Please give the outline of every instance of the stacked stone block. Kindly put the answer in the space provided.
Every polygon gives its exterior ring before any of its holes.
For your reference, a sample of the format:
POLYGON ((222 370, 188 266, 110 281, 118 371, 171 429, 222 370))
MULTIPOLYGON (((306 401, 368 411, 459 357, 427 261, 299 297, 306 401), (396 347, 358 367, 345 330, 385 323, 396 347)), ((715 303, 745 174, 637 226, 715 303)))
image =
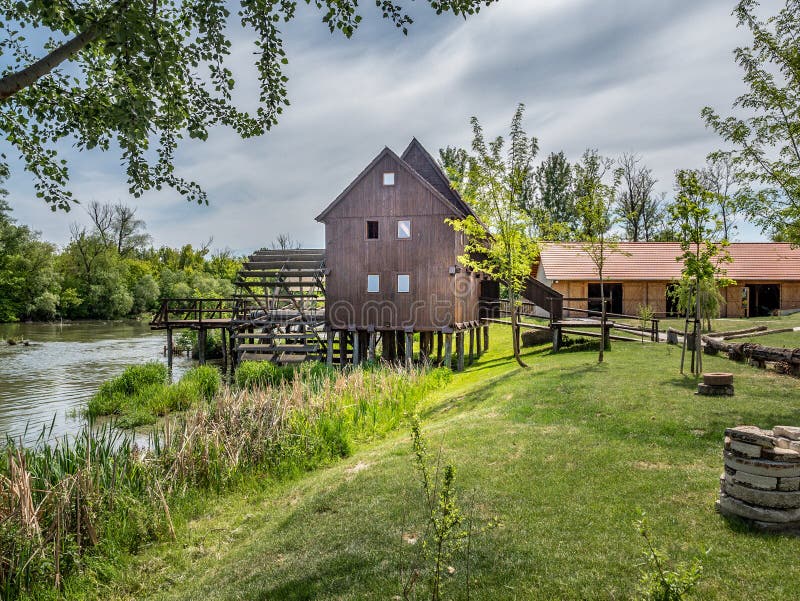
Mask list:
POLYGON ((768 530, 800 530, 800 427, 776 426, 771 430, 763 430, 754 426, 739 426, 725 430, 724 464, 725 470, 721 478, 721 489, 717 509, 724 515, 742 518, 761 528, 768 530))

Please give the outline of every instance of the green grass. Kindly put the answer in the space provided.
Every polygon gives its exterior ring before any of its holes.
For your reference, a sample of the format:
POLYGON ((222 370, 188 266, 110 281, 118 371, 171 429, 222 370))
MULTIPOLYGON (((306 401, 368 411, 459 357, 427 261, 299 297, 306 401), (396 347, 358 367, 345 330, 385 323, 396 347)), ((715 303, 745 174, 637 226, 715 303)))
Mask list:
MULTIPOLYGON (((701 599, 788 599, 800 596, 797 567, 800 539, 756 533, 715 514, 724 428, 743 423, 767 427, 800 423, 800 381, 761 371, 717 357, 704 357, 705 369, 735 373, 736 397, 695 397, 695 381, 678 375, 679 352, 663 344, 614 343, 603 365, 596 364, 596 351, 575 349, 552 356, 545 347, 526 350, 527 371, 514 366, 506 329, 495 326, 490 351, 443 390, 430 393, 421 413, 428 444, 457 466, 461 500, 483 520, 498 518, 499 525, 472 540, 472 599, 626 599, 635 596, 643 548, 633 522, 646 510, 654 541, 678 562, 702 557, 705 572, 695 596, 701 599)), ((422 521, 418 476, 413 472, 409 433, 402 429, 377 442, 363 445, 348 459, 295 480, 279 482, 250 478, 229 492, 176 505, 173 509, 178 541, 159 544, 134 557, 129 556, 67 583, 70 599, 390 599, 401 593, 400 568, 414 550, 400 539, 403 533, 419 533, 422 521)), ((445 591, 448 598, 463 599, 464 563, 460 558, 445 591)))
POLYGON ((97 392, 88 402, 86 413, 91 418, 102 416, 116 416, 116 426, 124 428, 134 428, 142 425, 155 423, 158 418, 177 411, 184 411, 197 402, 212 400, 221 387, 221 377, 218 370, 211 366, 197 366, 186 372, 179 381, 173 384, 168 384, 168 371, 165 365, 155 362, 127 367, 121 375, 102 384, 97 392))

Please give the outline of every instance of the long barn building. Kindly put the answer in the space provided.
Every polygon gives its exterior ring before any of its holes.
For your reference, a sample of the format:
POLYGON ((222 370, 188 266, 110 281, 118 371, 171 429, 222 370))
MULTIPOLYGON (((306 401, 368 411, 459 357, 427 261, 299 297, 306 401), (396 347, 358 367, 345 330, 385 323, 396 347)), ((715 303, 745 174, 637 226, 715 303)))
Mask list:
MULTIPOLYGON (((726 301, 721 308, 721 317, 756 317, 800 309, 800 250, 784 243, 731 243, 727 249, 733 261, 722 265, 727 277, 736 282, 721 291, 726 301)), ((608 256, 604 271, 605 293, 612 298, 611 312, 636 315, 640 305, 650 305, 658 316, 675 315, 675 305, 668 292, 681 275, 682 262, 677 259, 682 253, 679 243, 619 243, 619 249, 608 256)), ((537 279, 565 295, 565 304, 578 308, 592 308, 587 301, 568 301, 569 298, 599 298, 599 284, 594 264, 578 243, 548 243, 543 245, 539 261, 534 270, 537 279)))

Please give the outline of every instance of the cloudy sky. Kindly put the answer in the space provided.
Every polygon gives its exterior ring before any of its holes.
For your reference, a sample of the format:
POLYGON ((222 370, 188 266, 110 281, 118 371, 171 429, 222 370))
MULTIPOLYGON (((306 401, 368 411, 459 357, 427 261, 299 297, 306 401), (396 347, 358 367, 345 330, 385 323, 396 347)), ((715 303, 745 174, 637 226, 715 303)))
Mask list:
MULTIPOLYGON (((501 0, 468 20, 448 16, 438 17, 419 0, 413 8, 416 21, 404 38, 365 0, 363 25, 350 41, 329 33, 313 8, 303 7, 295 21, 284 27, 289 62, 289 96, 292 103, 275 129, 262 138, 243 141, 230 131, 216 130, 208 141, 184 144, 176 164, 180 175, 197 181, 209 192, 210 206, 190 205, 173 194, 154 194, 134 202, 128 195, 118 156, 95 152, 66 154, 72 165, 72 188, 81 201, 125 201, 137 207, 157 245, 200 244, 213 235, 213 246, 247 252, 265 245, 284 231, 307 247, 322 246, 324 231, 313 219, 385 145, 400 153, 414 135, 434 154, 445 145, 467 146, 470 141, 469 117, 478 116, 489 135, 503 134, 519 101, 527 105, 526 129, 539 138, 542 155, 562 149, 574 160, 589 146, 611 156, 631 151, 640 153, 659 179, 659 189, 670 193, 674 169, 701 166, 707 153, 720 146, 714 133, 706 130, 698 112, 707 104, 725 111, 742 90, 741 75, 732 58, 733 47, 747 41, 730 14, 734 0, 501 0)), ((69 222, 86 220, 81 208, 55 213, 35 197, 29 180, 17 173, 9 183, 15 219, 41 230, 44 237, 60 244, 67 243, 69 222)), ((250 66, 252 48, 246 36, 237 32, 231 64, 240 81, 239 98, 251 107, 256 93, 250 66)), ((757 231, 741 226, 739 240, 760 240, 757 231)))

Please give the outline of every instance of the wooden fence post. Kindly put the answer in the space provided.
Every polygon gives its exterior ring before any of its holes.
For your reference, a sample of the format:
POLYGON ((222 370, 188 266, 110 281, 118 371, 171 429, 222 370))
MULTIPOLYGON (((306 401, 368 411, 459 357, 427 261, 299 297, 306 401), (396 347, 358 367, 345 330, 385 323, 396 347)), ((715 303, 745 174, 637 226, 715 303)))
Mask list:
POLYGON ((460 331, 456 333, 456 343, 457 365, 457 371, 461 372, 464 368, 464 331, 460 331))

